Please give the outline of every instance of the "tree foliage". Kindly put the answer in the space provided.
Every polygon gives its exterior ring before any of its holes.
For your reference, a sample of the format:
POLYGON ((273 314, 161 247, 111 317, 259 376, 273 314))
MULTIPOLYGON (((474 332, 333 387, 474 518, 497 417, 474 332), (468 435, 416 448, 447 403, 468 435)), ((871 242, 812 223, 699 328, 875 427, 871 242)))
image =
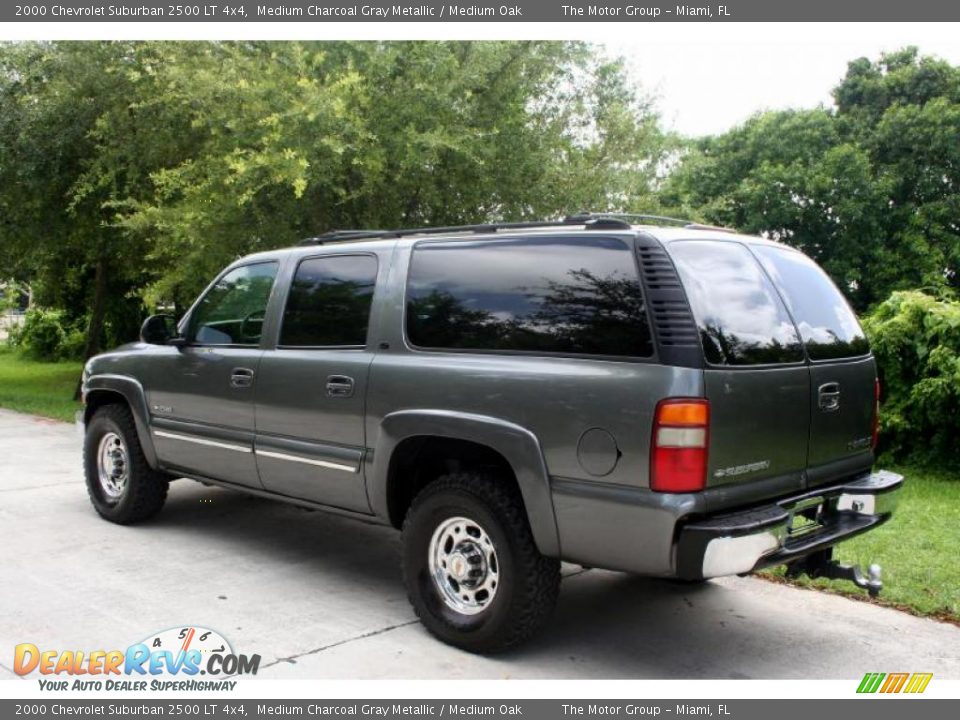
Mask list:
POLYGON ((833 92, 836 107, 763 113, 725 134, 697 141, 668 181, 662 202, 700 213, 706 220, 754 233, 763 233, 802 249, 822 264, 861 312, 887 297, 893 290, 910 288, 955 289, 960 285, 960 132, 960 70, 943 61, 920 56, 916 49, 910 48, 873 60, 859 59, 850 63, 846 75, 833 92))
POLYGON ((162 302, 186 304, 221 266, 244 253, 278 247, 333 228, 388 227, 550 217, 582 209, 629 210, 648 203, 667 144, 646 101, 629 89, 621 66, 580 43, 506 42, 298 43, 62 42, 1 45, 0 59, 0 274, 34 282, 40 303, 78 314, 91 309, 88 352, 96 351, 119 308, 162 302))
POLYGON ((940 462, 955 468, 960 457, 956 439, 960 431, 960 343, 960 302, 937 299, 921 292, 905 291, 894 293, 863 320, 878 364, 883 390, 883 404, 880 416, 882 447, 897 458, 940 462))

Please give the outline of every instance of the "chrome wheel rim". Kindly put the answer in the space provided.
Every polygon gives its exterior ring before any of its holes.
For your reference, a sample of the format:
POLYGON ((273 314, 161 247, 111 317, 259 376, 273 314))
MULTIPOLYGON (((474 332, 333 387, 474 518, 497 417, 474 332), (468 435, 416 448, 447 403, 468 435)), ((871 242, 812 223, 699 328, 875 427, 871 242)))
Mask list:
POLYGON ((472 615, 482 612, 492 603, 498 590, 499 582, 499 565, 495 546, 490 536, 479 523, 464 517, 454 517, 444 520, 434 531, 428 550, 428 558, 431 577, 445 605, 461 614, 472 615))
POLYGON ((116 433, 108 432, 100 440, 97 456, 99 484, 107 500, 116 501, 121 498, 127 485, 129 460, 127 450, 123 439, 116 433))

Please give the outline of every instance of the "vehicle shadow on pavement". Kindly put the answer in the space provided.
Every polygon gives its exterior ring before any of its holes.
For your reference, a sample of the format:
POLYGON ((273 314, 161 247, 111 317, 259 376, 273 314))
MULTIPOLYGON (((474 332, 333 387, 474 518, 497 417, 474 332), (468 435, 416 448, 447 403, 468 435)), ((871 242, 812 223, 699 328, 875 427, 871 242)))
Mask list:
MULTIPOLYGON (((437 664, 471 656, 484 676, 636 678, 807 678, 815 667, 823 677, 884 659, 895 663, 900 655, 897 644, 877 640, 886 628, 884 617, 870 617, 881 609, 837 598, 747 579, 731 578, 693 585, 565 565, 563 585, 556 613, 542 633, 516 650, 487 659, 468 655, 429 638, 407 603, 401 579, 399 534, 395 530, 184 481, 176 482, 164 512, 137 531, 149 530, 141 542, 172 542, 183 551, 214 555, 255 576, 241 592, 268 595, 272 616, 304 618, 307 640, 290 650, 286 641, 277 644, 277 657, 309 655, 308 664, 318 675, 341 675, 343 668, 327 665, 348 654, 343 643, 356 643, 356 652, 397 650, 411 642, 428 649, 437 664), (330 625, 352 624, 349 632, 330 631, 330 625), (323 619, 311 625, 310 612, 323 619), (338 638, 328 644, 325 631, 338 638)), ((429 668, 383 667, 378 676, 429 677, 429 668)), ((247 617, 245 623, 265 635, 276 626, 264 620, 259 624, 247 617)), ((223 604, 224 617, 232 617, 229 605, 223 604)))
POLYGON ((179 492, 172 492, 163 511, 149 523, 151 528, 164 533, 174 530, 198 543, 227 544, 240 556, 254 557, 275 566, 302 566, 304 583, 358 580, 369 590, 373 586, 402 594, 400 563, 399 534, 393 529, 211 486, 205 486, 186 480, 179 480, 172 484, 179 492))
POLYGON ((550 653, 567 656, 573 668, 586 663, 599 677, 635 677, 658 678, 698 677, 744 678, 755 677, 750 668, 743 666, 741 648, 751 646, 757 651, 783 652, 782 638, 769 632, 769 617, 748 619, 748 609, 737 607, 744 593, 733 593, 726 587, 709 582, 698 585, 686 585, 663 579, 645 578, 603 571, 587 571, 565 577, 559 603, 551 624, 543 635, 515 653, 516 657, 536 658, 550 653))

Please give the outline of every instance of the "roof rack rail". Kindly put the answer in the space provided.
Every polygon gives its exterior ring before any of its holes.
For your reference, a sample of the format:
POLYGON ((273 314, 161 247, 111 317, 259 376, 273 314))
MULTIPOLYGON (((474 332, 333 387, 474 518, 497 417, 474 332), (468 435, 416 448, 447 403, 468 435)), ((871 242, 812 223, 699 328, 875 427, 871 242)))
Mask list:
POLYGON ((334 242, 344 242, 359 239, 368 239, 380 237, 389 232, 382 230, 335 230, 313 237, 307 238, 298 243, 301 245, 316 245, 334 242))
POLYGON ((384 230, 380 229, 360 230, 335 230, 302 240, 299 245, 315 245, 365 239, 389 239, 415 235, 428 235, 462 233, 492 233, 504 230, 529 229, 575 225, 586 225, 592 227, 620 228, 627 229, 631 226, 622 220, 601 214, 583 213, 568 216, 561 220, 543 221, 501 222, 465 225, 421 227, 384 230))
POLYGON ((577 217, 584 218, 588 216, 597 219, 634 219, 642 221, 649 220, 659 223, 670 223, 678 225, 686 229, 699 230, 708 230, 732 233, 737 233, 735 229, 727 227, 700 223, 695 221, 667 216, 648 214, 626 213, 585 213, 577 217))
POLYGON ((373 229, 335 230, 302 240, 300 245, 316 245, 366 239, 390 239, 416 235, 430 235, 464 233, 494 233, 499 231, 583 225, 595 229, 631 229, 631 220, 676 224, 686 227, 703 227, 692 221, 665 216, 633 213, 581 212, 567 216, 561 220, 482 223, 478 224, 390 229, 373 229))
POLYGON ((685 226, 687 229, 724 232, 729 233, 736 233, 736 229, 720 226, 697 223, 691 223, 685 226))
POLYGON ((695 224, 692 220, 652 214, 634 213, 600 212, 598 213, 585 212, 574 217, 581 219, 612 219, 624 221, 630 220, 649 221, 666 224, 667 223, 676 224, 684 226, 695 224))

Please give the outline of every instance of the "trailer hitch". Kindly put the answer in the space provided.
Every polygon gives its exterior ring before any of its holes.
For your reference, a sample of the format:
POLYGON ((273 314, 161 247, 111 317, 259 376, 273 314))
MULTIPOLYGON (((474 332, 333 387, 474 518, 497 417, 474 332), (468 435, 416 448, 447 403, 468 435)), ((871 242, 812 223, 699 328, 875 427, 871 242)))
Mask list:
POLYGON ((803 558, 788 563, 786 567, 786 577, 795 578, 805 574, 812 579, 820 578, 848 580, 862 589, 866 589, 870 597, 877 598, 883 586, 881 578, 881 566, 875 563, 870 565, 867 571, 867 578, 862 574, 860 567, 842 564, 832 558, 832 548, 815 552, 803 558))

